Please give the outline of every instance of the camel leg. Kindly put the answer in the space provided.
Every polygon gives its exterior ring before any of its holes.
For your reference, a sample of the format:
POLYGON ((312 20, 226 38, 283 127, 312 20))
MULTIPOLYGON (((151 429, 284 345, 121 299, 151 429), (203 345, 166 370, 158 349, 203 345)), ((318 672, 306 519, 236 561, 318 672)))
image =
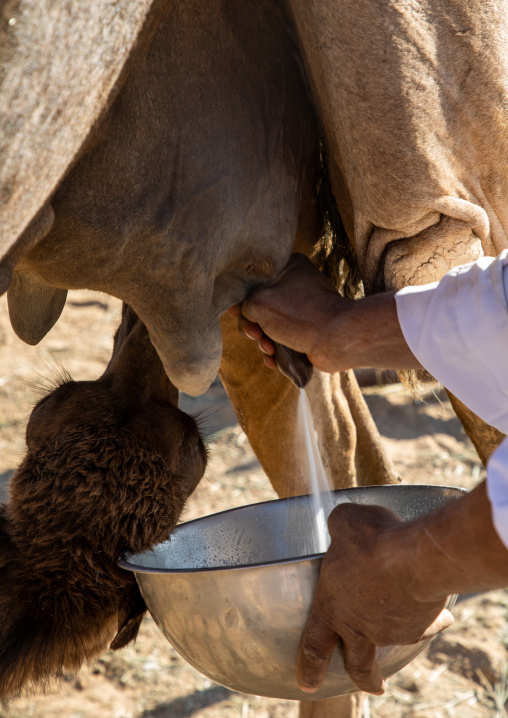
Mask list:
POLYGON ((312 702, 300 702, 299 718, 362 718, 365 695, 361 693, 354 694, 312 702))
POLYGON ((359 387, 353 371, 331 374, 326 374, 315 370, 312 379, 307 388, 307 392, 313 415, 313 421, 319 440, 320 450, 325 468, 333 488, 346 488, 350 486, 380 485, 399 482, 399 480, 383 448, 381 438, 359 387))
MULTIPOLYGON (((261 354, 253 342, 242 337, 238 332, 236 320, 226 314, 221 320, 223 339, 223 356, 220 371, 220 376, 241 425, 276 492, 282 497, 310 492, 306 457, 301 452, 301 442, 298 432, 297 417, 299 390, 283 375, 266 367, 261 354)), ((326 374, 315 370, 306 389, 310 404, 324 466, 333 488, 345 488, 357 485, 392 483, 397 480, 381 445, 381 440, 361 394, 353 372, 326 374)))
POLYGON ((238 331, 236 320, 225 314, 221 319, 223 342, 223 352, 220 376, 240 423, 248 438, 255 453, 278 495, 282 497, 308 493, 308 482, 297 456, 298 437, 296 420, 299 390, 279 372, 268 369, 264 364, 261 354, 253 342, 242 337, 238 331))

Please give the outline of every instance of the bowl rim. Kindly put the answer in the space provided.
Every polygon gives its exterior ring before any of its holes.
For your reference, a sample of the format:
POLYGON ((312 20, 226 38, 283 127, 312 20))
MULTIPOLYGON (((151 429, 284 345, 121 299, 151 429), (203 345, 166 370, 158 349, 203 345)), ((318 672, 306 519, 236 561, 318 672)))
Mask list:
MULTIPOLYGON (((315 553, 268 561, 240 564, 236 565, 187 568, 160 568, 144 566, 132 563, 129 559, 139 554, 128 552, 123 552, 117 562, 118 566, 133 573, 168 574, 187 574, 206 573, 222 571, 232 571, 274 566, 285 564, 299 563, 306 561, 321 560, 326 552, 315 553)), ((148 553, 161 544, 171 540, 171 535, 187 526, 205 521, 213 517, 218 517, 267 504, 273 505, 274 503, 301 501, 313 496, 313 494, 303 494, 295 496, 270 500, 236 507, 203 516, 178 524, 165 541, 160 542, 146 551, 137 553, 148 553)), ((427 484, 382 484, 375 485, 351 487, 331 490, 332 495, 352 491, 356 494, 362 493, 381 488, 392 490, 405 490, 411 493, 413 489, 430 488, 440 490, 450 490, 457 493, 456 499, 470 492, 466 488, 454 486, 427 484)), ((378 504, 368 504, 373 506, 378 504)))

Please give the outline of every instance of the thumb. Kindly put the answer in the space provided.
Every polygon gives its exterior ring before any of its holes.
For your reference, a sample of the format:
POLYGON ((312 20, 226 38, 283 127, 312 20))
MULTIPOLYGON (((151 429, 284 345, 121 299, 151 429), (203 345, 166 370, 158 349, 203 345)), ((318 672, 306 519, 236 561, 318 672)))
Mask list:
POLYGON ((314 693, 321 685, 323 681, 334 649, 338 641, 338 636, 318 615, 316 609, 313 609, 307 624, 301 643, 297 660, 297 682, 301 690, 308 693, 314 693))

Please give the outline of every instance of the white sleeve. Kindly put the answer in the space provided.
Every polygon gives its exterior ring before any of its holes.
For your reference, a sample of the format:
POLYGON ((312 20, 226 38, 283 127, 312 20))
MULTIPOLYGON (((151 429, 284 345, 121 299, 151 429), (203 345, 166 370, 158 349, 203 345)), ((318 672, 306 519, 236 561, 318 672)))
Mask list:
POLYGON ((489 460, 487 466, 487 491, 492 509, 492 517, 494 526, 503 543, 508 547, 508 438, 505 439, 492 455, 489 460))
MULTIPOLYGON (((414 354, 426 369, 479 416, 504 433, 508 433, 508 249, 495 259, 485 257, 472 264, 454 268, 439 283, 405 288, 396 294, 398 318, 405 338, 414 354)), ((492 455, 487 466, 487 490, 492 509, 493 524, 503 543, 508 547, 508 437, 492 455)))
POLYGON ((396 294, 398 318, 405 338, 414 355, 433 376, 484 420, 504 433, 508 433, 508 250, 504 250, 497 258, 482 258, 476 262, 454 268, 438 283, 404 288, 396 294))

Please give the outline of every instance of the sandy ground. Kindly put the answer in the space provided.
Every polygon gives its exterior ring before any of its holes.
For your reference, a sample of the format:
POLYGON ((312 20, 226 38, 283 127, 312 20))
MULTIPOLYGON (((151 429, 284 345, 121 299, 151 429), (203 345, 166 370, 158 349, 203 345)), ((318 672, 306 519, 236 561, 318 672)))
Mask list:
MULTIPOLYGON (((207 718, 297 718, 297 703, 234 693, 208 680, 185 663, 160 633, 151 618, 145 618, 137 643, 117 653, 106 653, 75 676, 70 675, 47 695, 24 695, 0 704, 0 718, 207 718)), ((506 717, 504 704, 507 697, 508 591, 498 591, 461 599, 454 610, 456 624, 433 642, 428 650, 391 680, 385 695, 364 701, 364 718, 439 718, 456 715, 461 718, 506 717)), ((27 347, 15 337, 9 325, 5 298, 0 299, 0 500, 5 500, 7 482, 22 456, 24 428, 29 411, 58 364, 63 364, 75 379, 94 379, 101 373, 110 355, 113 331, 119 320, 119 302, 98 293, 71 292, 62 319, 38 347, 27 347)), ((363 390, 391 457, 405 482, 428 483, 473 487, 485 474, 442 390, 429 394, 424 402, 414 402, 398 384, 363 390)), ((218 381, 205 396, 196 399, 181 397, 184 410, 209 409, 206 430, 211 436, 211 461, 205 477, 186 507, 185 520, 233 507, 276 498, 239 425, 218 381)))

